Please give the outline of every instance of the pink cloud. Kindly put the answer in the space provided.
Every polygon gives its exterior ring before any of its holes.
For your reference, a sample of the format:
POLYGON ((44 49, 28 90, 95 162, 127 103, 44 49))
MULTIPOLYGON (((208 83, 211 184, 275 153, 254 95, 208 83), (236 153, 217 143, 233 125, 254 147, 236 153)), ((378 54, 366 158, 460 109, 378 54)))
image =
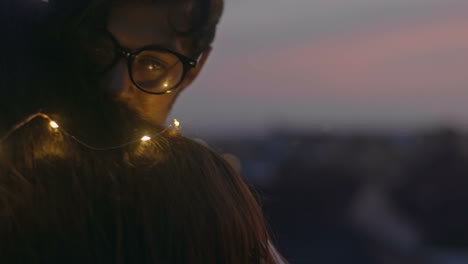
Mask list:
MULTIPOLYGON (((308 41, 293 45, 277 47, 273 44, 258 54, 251 54, 247 57, 232 58, 214 71, 217 76, 213 82, 233 87, 233 93, 263 93, 267 88, 270 94, 278 96, 304 96, 318 94, 332 96, 354 95, 373 96, 395 96, 395 92, 407 96, 417 96, 423 91, 438 94, 442 87, 456 92, 457 87, 467 87, 468 81, 465 77, 468 69, 468 16, 450 16, 429 20, 425 19, 413 24, 386 25, 380 28, 376 25, 372 30, 352 32, 318 41, 308 41)), ((462 93, 468 95, 468 89, 462 93)))

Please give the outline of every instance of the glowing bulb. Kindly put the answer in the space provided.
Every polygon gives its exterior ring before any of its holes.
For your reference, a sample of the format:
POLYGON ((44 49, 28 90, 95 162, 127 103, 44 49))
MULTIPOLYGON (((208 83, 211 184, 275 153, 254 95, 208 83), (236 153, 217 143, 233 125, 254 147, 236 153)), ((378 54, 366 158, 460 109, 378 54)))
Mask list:
POLYGON ((168 87, 168 83, 166 82, 162 85, 166 88, 168 87))
POLYGON ((59 126, 55 121, 50 121, 49 124, 52 128, 56 129, 60 127, 59 126))
POLYGON ((180 126, 180 122, 176 119, 174 119, 174 125, 177 130, 180 126))
POLYGON ((145 137, 144 135, 141 139, 141 141, 145 142, 151 140, 151 137, 145 135, 145 137))

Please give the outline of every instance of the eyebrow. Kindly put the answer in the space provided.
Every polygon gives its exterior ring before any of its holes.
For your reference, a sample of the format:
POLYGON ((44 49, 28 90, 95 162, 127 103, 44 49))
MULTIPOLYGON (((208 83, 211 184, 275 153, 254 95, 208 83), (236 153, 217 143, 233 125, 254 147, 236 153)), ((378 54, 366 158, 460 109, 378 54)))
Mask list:
POLYGON ((106 27, 104 29, 108 32, 117 43, 119 46, 123 48, 131 51, 135 51, 146 47, 155 46, 160 47, 177 52, 178 52, 174 43, 169 42, 169 41, 157 43, 152 43, 148 44, 133 48, 130 47, 122 44, 112 32, 106 27))

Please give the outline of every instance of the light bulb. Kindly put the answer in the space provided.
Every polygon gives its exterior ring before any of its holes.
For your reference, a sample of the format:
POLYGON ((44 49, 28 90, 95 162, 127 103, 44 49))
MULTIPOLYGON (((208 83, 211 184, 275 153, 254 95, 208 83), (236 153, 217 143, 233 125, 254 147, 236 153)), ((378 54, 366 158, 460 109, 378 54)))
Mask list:
POLYGON ((151 140, 151 137, 145 135, 145 137, 144 135, 141 139, 142 142, 143 140, 143 142, 151 140))
POLYGON ((55 129, 59 128, 59 126, 55 121, 51 120, 49 123, 50 126, 55 129))
POLYGON ((180 126, 180 122, 176 119, 174 119, 174 125, 177 130, 180 126))

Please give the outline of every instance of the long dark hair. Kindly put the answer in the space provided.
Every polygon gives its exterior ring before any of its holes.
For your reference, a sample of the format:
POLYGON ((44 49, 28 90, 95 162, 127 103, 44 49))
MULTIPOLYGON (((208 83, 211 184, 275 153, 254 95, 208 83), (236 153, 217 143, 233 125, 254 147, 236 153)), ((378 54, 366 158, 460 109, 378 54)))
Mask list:
POLYGON ((274 263, 269 247, 269 238, 260 207, 250 189, 236 171, 219 155, 206 147, 169 130, 147 142, 137 143, 122 149, 101 152, 90 150, 62 133, 50 130, 44 120, 34 120, 1 143, 0 158, 0 257, 6 263, 231 263, 274 263))

